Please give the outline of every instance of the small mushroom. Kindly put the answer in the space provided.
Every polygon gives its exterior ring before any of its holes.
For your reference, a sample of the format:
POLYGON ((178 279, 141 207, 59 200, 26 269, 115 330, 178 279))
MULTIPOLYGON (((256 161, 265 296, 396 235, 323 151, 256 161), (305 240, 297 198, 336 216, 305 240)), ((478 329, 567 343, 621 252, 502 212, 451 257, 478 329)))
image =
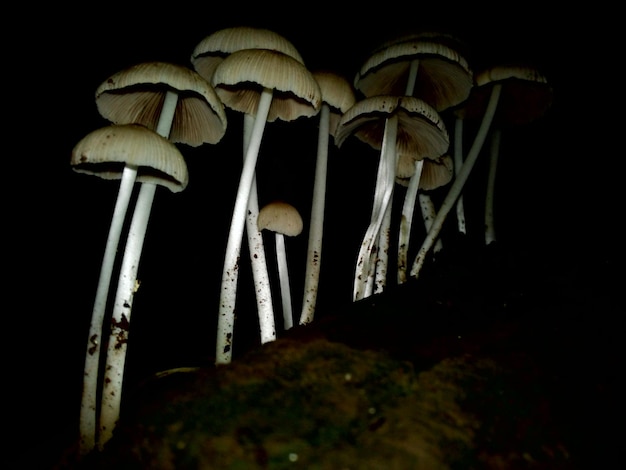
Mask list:
POLYGON ((299 235, 303 229, 303 221, 297 209, 292 205, 282 201, 273 201, 260 209, 257 223, 259 231, 268 230, 274 233, 276 249, 277 261, 283 312, 284 329, 287 330, 293 327, 293 321, 292 304, 286 250, 284 237, 287 236, 293 237, 299 235))

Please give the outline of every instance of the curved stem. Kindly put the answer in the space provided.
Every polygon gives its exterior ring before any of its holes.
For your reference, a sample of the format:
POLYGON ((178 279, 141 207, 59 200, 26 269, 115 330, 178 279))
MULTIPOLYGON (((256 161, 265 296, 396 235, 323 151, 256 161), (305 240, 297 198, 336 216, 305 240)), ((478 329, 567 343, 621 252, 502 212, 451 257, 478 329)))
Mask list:
MULTIPOLYGON (((246 220, 246 229, 254 284, 257 303, 257 307, 260 329, 260 338, 262 344, 275 340, 276 334, 274 312, 265 251, 262 234, 258 231, 257 220, 259 212, 256 177, 254 175, 248 200, 248 208, 246 220)), ((254 116, 244 113, 244 162, 246 155, 246 150, 249 144, 251 132, 254 125, 254 116)))
POLYGON ((217 325, 216 352, 216 364, 226 364, 231 362, 232 356, 232 345, 235 316, 236 296, 241 246, 249 197, 254 177, 258 154, 274 92, 270 89, 264 89, 261 95, 249 144, 244 161, 233 212, 225 254, 225 260, 223 269, 217 325))
POLYGON ((477 134, 468 156, 450 188, 420 249, 415 259, 410 273, 413 277, 417 278, 425 260, 425 258, 435 242, 440 232, 446 217, 458 198, 471 171, 481 149, 492 122, 500 96, 501 84, 495 84, 492 89, 488 105, 477 134))

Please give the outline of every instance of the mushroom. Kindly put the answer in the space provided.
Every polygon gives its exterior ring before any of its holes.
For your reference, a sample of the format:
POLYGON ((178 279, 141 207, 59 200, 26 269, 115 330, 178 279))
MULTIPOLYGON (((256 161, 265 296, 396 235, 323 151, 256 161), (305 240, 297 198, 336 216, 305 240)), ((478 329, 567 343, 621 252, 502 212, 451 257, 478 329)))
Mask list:
MULTIPOLYGON (((489 167, 485 200, 484 222, 485 232, 485 246, 497 241, 494 222, 494 198, 497 164, 500 152, 501 130, 514 126, 527 124, 541 117, 547 110, 551 104, 552 98, 552 90, 545 76, 532 65, 499 65, 486 68, 476 75, 476 86, 468 100, 455 110, 456 120, 462 134, 462 124, 464 119, 477 119, 484 113, 485 101, 491 87, 496 83, 502 83, 503 88, 497 112, 489 132, 489 167)), ((457 146, 462 148, 461 144, 457 146)))
POLYGON ((293 319, 291 295, 286 250, 284 237, 287 236, 293 237, 299 235, 303 229, 303 222, 299 213, 295 207, 290 204, 283 201, 273 201, 264 206, 259 212, 257 223, 259 231, 268 230, 274 233, 281 297, 282 302, 283 322, 284 329, 287 330, 293 327, 293 319))
MULTIPOLYGON (((183 143, 194 147, 202 144, 219 142, 225 133, 227 123, 224 107, 211 85, 195 72, 185 67, 164 62, 148 62, 135 65, 114 74, 102 83, 96 91, 96 103, 101 116, 116 124, 141 124, 172 142, 183 143)), ((112 318, 112 338, 117 338, 120 333, 120 325, 126 325, 129 319, 136 282, 136 277, 143 241, 130 242, 132 237, 144 236, 156 189, 157 182, 143 182, 140 188, 123 257, 112 318)), ((101 409, 99 445, 100 449, 110 437, 119 414, 126 345, 110 341, 106 362, 104 386, 101 409)), ((85 369, 86 390, 81 411, 81 421, 84 425, 84 434, 92 435, 95 407, 94 401, 99 357, 99 350, 95 350, 93 355, 88 354, 93 345, 90 339, 85 369)), ((89 338, 99 335, 106 299, 104 288, 108 286, 111 273, 109 268, 103 276, 97 296, 101 295, 104 301, 98 303, 98 312, 94 312, 89 338)), ((116 242, 108 247, 106 265, 110 266, 111 260, 115 255, 116 242)), ((91 445, 90 438, 84 449, 88 451, 91 445)), ((124 219, 117 219, 115 223, 122 223, 124 219)))
POLYGON ((483 73, 476 76, 476 85, 471 94, 464 112, 465 118, 472 116, 481 117, 480 125, 468 154, 453 182, 413 263, 410 275, 417 278, 427 255, 438 235, 449 212, 457 200, 481 150, 493 122, 510 124, 524 122, 544 112, 550 106, 552 91, 546 79, 534 67, 520 66, 502 66, 489 69, 483 73), (509 106, 513 102, 518 106, 509 106))
POLYGON ((277 51, 261 49, 244 49, 232 53, 217 66, 212 77, 212 83, 226 107, 255 116, 237 191, 225 254, 219 305, 216 350, 216 364, 230 363, 232 356, 232 346, 237 282, 241 244, 249 198, 261 141, 266 123, 279 119, 289 121, 302 117, 310 117, 318 114, 321 104, 321 92, 319 86, 310 71, 301 63, 292 57, 277 51))
POLYGON ((336 144, 340 147, 347 137, 353 134, 360 140, 381 151, 377 180, 385 183, 376 186, 370 223, 364 236, 357 259, 354 283, 353 300, 358 300, 370 295, 373 290, 374 265, 372 264, 375 247, 386 212, 392 196, 397 163, 396 155, 406 153, 435 159, 440 157, 448 149, 449 141, 444 124, 436 110, 420 99, 408 96, 374 96, 357 102, 340 119, 335 137, 336 144), (391 178, 391 185, 386 181, 391 178))
MULTIPOLYGON (((466 61, 457 50, 458 41, 451 36, 441 33, 421 32, 395 38, 376 48, 355 77, 354 86, 366 96, 389 95, 416 96, 438 112, 464 101, 469 94, 473 84, 472 73, 466 61)), ((385 283, 390 234, 391 206, 392 198, 386 206, 379 232, 379 245, 377 249, 376 286, 375 292, 381 292, 385 283)), ((389 175, 386 180, 377 179, 376 186, 383 187, 375 190, 375 199, 388 192, 384 186, 394 187, 394 175, 389 175)), ((420 178, 421 169, 416 167, 415 178, 420 178)), ((423 158, 417 158, 415 166, 421 166, 423 158)), ((391 172, 395 171, 395 164, 388 162, 391 172)))
POLYGON ((320 87, 322 95, 318 133, 317 153, 308 241, 303 303, 299 321, 299 324, 306 324, 311 322, 314 317, 318 291, 321 265, 323 233, 329 142, 329 136, 335 137, 338 123, 341 115, 355 104, 355 96, 351 85, 344 77, 333 72, 322 70, 317 70, 313 74, 320 87))
MULTIPOLYGON (((413 156, 401 154, 399 158, 396 182, 401 185, 407 187, 401 216, 398 245, 398 284, 404 284, 407 280, 406 274, 408 262, 408 249, 415 203, 416 199, 419 199, 421 212, 427 233, 437 212, 428 192, 447 184, 452 180, 453 172, 453 160, 447 153, 436 160, 424 159, 422 173, 419 178, 413 178, 413 174, 416 170, 413 156)), ((441 239, 438 239, 434 251, 438 252, 442 247, 441 239)))
MULTIPOLYGON (((108 237, 99 280, 95 303, 90 325, 85 363, 80 419, 80 428, 79 455, 85 455, 95 447, 96 439, 96 418, 98 373, 103 320, 115 254, 134 181, 151 186, 158 184, 166 187, 173 192, 180 192, 186 187, 188 179, 187 167, 181 154, 173 144, 153 131, 141 125, 128 124, 126 125, 112 125, 92 132, 80 140, 72 150, 71 164, 74 171, 98 176, 105 179, 121 179, 120 188, 108 237)), ((127 329, 116 333, 126 335, 127 329)), ((132 236, 134 242, 139 234, 132 236)))
MULTIPOLYGON (((247 49, 267 49, 282 52, 303 63, 302 57, 290 41, 277 33, 267 29, 244 26, 237 26, 219 30, 205 37, 195 48, 191 57, 191 61, 196 71, 208 81, 212 82, 214 70, 227 56, 236 51, 247 49)), ((263 238, 257 227, 256 221, 259 213, 257 184, 256 177, 253 177, 248 203, 246 222, 246 230, 256 296, 260 330, 260 339, 262 344, 276 339, 273 306, 265 253, 263 238)), ((243 122, 243 153, 244 159, 254 121, 254 115, 244 113, 243 122)))

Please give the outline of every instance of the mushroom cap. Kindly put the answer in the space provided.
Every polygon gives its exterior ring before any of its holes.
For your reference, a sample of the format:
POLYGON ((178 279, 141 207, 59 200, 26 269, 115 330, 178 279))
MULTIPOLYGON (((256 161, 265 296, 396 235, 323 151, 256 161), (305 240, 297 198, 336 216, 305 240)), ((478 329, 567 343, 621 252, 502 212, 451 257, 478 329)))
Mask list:
POLYGON ((313 72, 313 75, 320 87, 322 98, 322 102, 328 104, 330 111, 330 117, 329 132, 334 138, 339 120, 342 114, 355 104, 356 100, 355 94, 352 86, 346 78, 334 72, 325 70, 318 70, 313 72))
POLYGON ((449 146, 449 137, 443 121, 437 111, 422 100, 414 97, 404 96, 373 96, 359 101, 345 113, 340 119, 335 137, 336 145, 341 146, 347 137, 353 134, 360 140, 368 144, 375 149, 381 149, 386 119, 395 113, 398 117, 398 126, 396 146, 399 154, 406 153, 421 158, 437 159, 446 152, 449 146))
MULTIPOLYGON (((448 153, 435 160, 424 159, 422 170, 420 177, 418 188, 425 191, 433 190, 446 185, 453 179, 454 164, 452 158, 448 153)), ((404 186, 408 186, 410 178, 415 172, 415 163, 416 159, 412 156, 407 154, 400 154, 398 158, 398 168, 396 172, 396 182, 404 186)))
POLYGON ((188 181, 188 169, 183 156, 174 144, 154 131, 137 124, 127 124, 106 126, 91 132, 81 139, 73 148, 70 162, 74 171, 97 176, 104 179, 121 179, 125 164, 138 166, 136 182, 155 183, 166 187, 173 192, 180 192, 186 188, 188 181))
POLYGON ((474 84, 472 72, 465 58, 450 45, 454 42, 443 36, 418 34, 401 37, 388 42, 376 49, 360 69, 354 80, 354 87, 368 97, 379 95, 404 95, 412 60, 419 60, 419 64, 413 96, 419 97, 438 111, 457 105, 466 100, 474 84))
POLYGON ((267 121, 272 122, 278 119, 289 121, 302 117, 311 117, 319 112, 322 97, 320 87, 310 71, 293 57, 277 51, 265 49, 243 49, 234 52, 224 59, 215 69, 212 80, 212 84, 225 106, 240 112, 255 115, 263 88, 274 90, 267 121))
POLYGON ((196 72, 183 66, 164 62, 145 62, 130 67, 116 73, 103 82, 96 90, 96 102, 98 110, 103 117, 115 124, 141 124, 151 129, 156 129, 167 90, 178 92, 178 100, 169 138, 172 142, 185 144, 195 147, 205 143, 218 143, 226 132, 227 120, 224 107, 213 87, 196 72))
POLYGON ((494 122, 501 126, 513 126, 528 123, 537 119, 545 114, 552 104, 553 91, 546 78, 535 66, 516 64, 514 65, 498 65, 487 68, 476 74, 475 78, 476 84, 467 100, 454 110, 455 115, 463 119, 481 119, 486 109, 492 87, 499 82, 502 86, 494 122))
POLYGON ((303 221, 297 209, 292 205, 283 201, 274 201, 269 203, 260 209, 257 219, 257 225, 259 232, 265 229, 288 236, 297 236, 303 231, 303 221))
POLYGON ((304 62, 299 52, 291 42, 276 32, 267 29, 245 26, 237 26, 219 30, 207 36, 196 45, 191 57, 191 62, 194 68, 202 77, 211 82, 215 69, 225 57, 236 51, 244 49, 267 49, 279 51, 292 57, 302 64, 304 62))

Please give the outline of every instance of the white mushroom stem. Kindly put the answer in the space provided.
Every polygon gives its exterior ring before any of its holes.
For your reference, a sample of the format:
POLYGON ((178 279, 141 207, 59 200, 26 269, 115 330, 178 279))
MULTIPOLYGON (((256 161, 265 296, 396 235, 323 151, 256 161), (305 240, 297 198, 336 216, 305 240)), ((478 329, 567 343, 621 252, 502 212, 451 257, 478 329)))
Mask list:
POLYGON ((367 281, 370 271, 371 256, 381 227, 387 206, 390 202, 395 181, 396 151, 396 142, 398 122, 398 118, 395 114, 386 119, 379 165, 379 171, 377 181, 381 181, 380 199, 375 193, 375 200, 370 224, 367 229, 358 255, 354 282, 353 297, 354 302, 365 297, 367 281))
POLYGON ((501 84, 495 84, 492 89, 488 104, 479 129, 467 157, 449 190, 417 255, 412 266, 410 273, 412 277, 417 278, 425 261, 426 256, 436 241, 448 214, 454 205, 464 186, 478 156, 490 127, 497 108, 501 90, 501 84))
POLYGON ((273 90, 265 88, 261 95, 258 105, 253 128, 250 137, 250 142, 247 148, 235 201, 226 249, 222 278, 217 326, 216 351, 216 364, 226 364, 231 362, 232 356, 232 345, 235 316, 235 310, 239 262, 243 232, 246 219, 246 214, 260 146, 273 96, 273 90))
MULTIPOLYGON (((275 322, 268 270, 263 238, 257 226, 257 220, 259 212, 256 176, 253 176, 250 193, 248 200, 248 207, 246 221, 246 229, 254 284, 257 303, 257 307, 260 329, 260 339, 262 344, 275 340, 276 336, 275 322)), ((251 134, 254 124, 254 116, 244 112, 244 160, 247 155, 246 150, 249 144, 251 134)))
POLYGON ((423 167, 423 159, 415 160, 415 171, 410 177, 403 204, 401 215, 398 245, 398 275, 397 280, 398 284, 404 284, 407 280, 408 250, 415 204, 417 197, 420 179, 423 167))
MULTIPOLYGON (((426 232, 428 233, 436 216, 436 209, 431 197, 427 193, 419 192, 418 197, 421 211, 425 227, 426 232)), ((438 238, 435 244, 433 251, 434 253, 438 253, 443 248, 443 244, 441 238, 438 238)))
MULTIPOLYGON (((375 268, 375 276, 373 284, 374 293, 382 293, 386 286, 388 261, 390 241, 392 206, 393 196, 386 208, 379 233, 378 241, 378 245, 375 251, 376 258, 373 264, 375 268)), ((372 295, 370 291, 366 296, 372 295)), ((368 287, 373 283, 368 282, 368 287)))
POLYGON ((490 156, 485 205, 484 221, 485 223, 485 245, 488 245, 497 240, 494 222, 494 201, 496 174, 499 156, 501 132, 498 128, 491 129, 490 138, 490 156))
POLYGON ((281 295, 284 324, 284 329, 287 330, 293 327, 293 317, 291 293, 289 280, 288 267, 284 235, 278 232, 275 232, 275 242, 279 280, 281 295))
MULTIPOLYGON (((104 445, 111 437, 119 417, 121 402, 123 379, 133 300, 138 287, 137 274, 147 227, 156 189, 156 184, 145 182, 141 184, 129 230, 121 266, 111 322, 111 327, 104 375, 98 442, 98 446, 101 451, 104 445)), ((169 90, 165 98, 156 131, 160 135, 167 138, 170 132, 178 99, 178 94, 169 90)))
MULTIPOLYGON (((374 194, 374 206, 372 210, 372 218, 364 239, 368 260, 364 262, 360 252, 357 261, 357 273, 355 277, 353 299, 357 300, 371 296, 374 283, 378 284, 375 292, 381 292, 386 283, 388 254, 390 241, 386 226, 391 223, 391 205, 393 201, 393 191, 395 183, 396 167, 397 163, 396 140, 398 125, 398 117, 394 115, 385 121, 385 127, 381 155, 374 194), (393 139, 386 142, 389 138, 387 127, 390 119, 394 119, 393 128, 393 139), (392 151, 384 152, 385 145, 394 147, 392 151)), ((405 96, 412 96, 415 89, 415 83, 419 66, 419 59, 413 59, 409 68, 409 74, 404 92, 405 96)))
POLYGON ((82 397, 79 424, 80 432, 79 455, 84 456, 94 448, 96 443, 96 423, 98 392, 99 365, 101 356, 102 331, 107 302, 114 263, 121 233, 137 174, 137 166, 126 164, 123 170, 118 194, 106 243, 91 319, 85 358, 82 397))
MULTIPOLYGON (((463 164, 463 119, 458 117, 455 119, 454 136, 454 147, 453 151, 455 175, 457 177, 463 164)), ((457 200, 456 205, 457 226, 459 233, 466 234, 466 224, 464 206, 463 194, 460 194, 457 200)))
POLYGON ((318 133, 317 152, 309 232, 303 303, 299 324, 306 324, 311 322, 314 316, 318 291, 321 266, 323 231, 327 173, 328 151, 329 143, 330 107, 324 101, 321 106, 318 133))

